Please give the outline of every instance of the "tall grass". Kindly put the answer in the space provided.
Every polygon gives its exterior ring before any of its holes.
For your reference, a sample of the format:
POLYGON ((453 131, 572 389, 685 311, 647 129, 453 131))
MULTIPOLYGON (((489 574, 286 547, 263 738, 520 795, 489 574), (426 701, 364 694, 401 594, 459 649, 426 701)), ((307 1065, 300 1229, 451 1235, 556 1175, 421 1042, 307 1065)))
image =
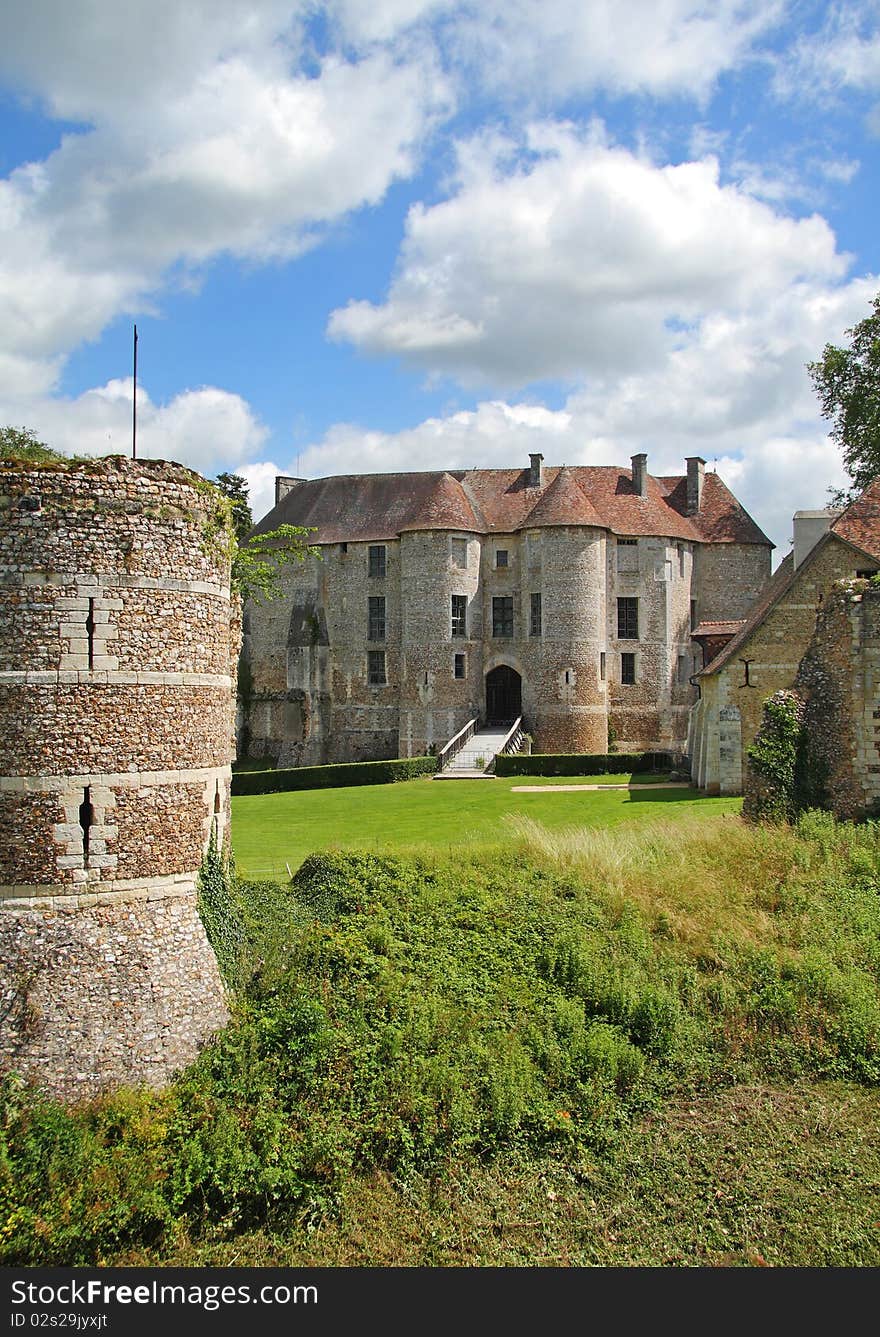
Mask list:
POLYGON ((434 1179, 513 1154, 533 1166, 582 1167, 589 1162, 615 1163, 645 1117, 675 1097, 734 1084, 839 1079, 876 1088, 880 1077, 880 828, 844 826, 811 812, 794 828, 753 828, 732 817, 600 830, 549 831, 523 816, 510 819, 508 848, 446 858, 336 854, 311 856, 288 885, 244 884, 239 890, 247 939, 248 983, 234 1021, 166 1093, 124 1093, 66 1111, 8 1079, 0 1094, 0 1263, 69 1265, 122 1259, 141 1247, 166 1257, 180 1238, 230 1240, 243 1232, 268 1229, 282 1238, 334 1213, 354 1178, 376 1172, 401 1180, 434 1179))

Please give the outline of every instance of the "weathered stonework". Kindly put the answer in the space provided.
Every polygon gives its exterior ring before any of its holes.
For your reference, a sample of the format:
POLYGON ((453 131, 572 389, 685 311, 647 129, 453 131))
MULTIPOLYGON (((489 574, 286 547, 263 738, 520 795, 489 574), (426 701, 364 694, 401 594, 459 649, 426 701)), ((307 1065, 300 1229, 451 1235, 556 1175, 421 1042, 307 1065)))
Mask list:
POLYGON ((880 590, 862 582, 846 583, 834 589, 823 603, 814 632, 795 678, 795 690, 804 702, 803 726, 808 740, 808 758, 821 787, 821 800, 840 820, 857 819, 880 812, 880 590))
POLYGON ((287 766, 413 755, 441 747, 472 719, 490 718, 498 672, 514 684, 508 716, 521 714, 537 751, 605 753, 612 733, 620 750, 653 748, 684 752, 700 650, 690 636, 695 617, 739 616, 768 579, 771 546, 716 476, 703 476, 701 460, 689 461, 688 479, 650 479, 636 456, 632 473, 609 468, 542 470, 537 456, 530 469, 278 481, 279 504, 257 530, 286 522, 316 526, 310 537, 322 556, 288 568, 282 598, 246 609, 239 752, 287 766), (637 627, 630 640, 618 636, 618 600, 637 601, 637 627), (385 682, 368 680, 372 652, 384 654, 385 682), (370 600, 384 599, 381 635, 369 623, 370 600), (509 622, 500 628, 492 614, 496 600, 509 600, 509 622), (463 622, 454 625, 453 599, 462 600, 463 622), (370 552, 378 548, 385 558, 371 567, 370 552))
POLYGON ((793 572, 784 565, 768 588, 768 606, 747 622, 741 633, 725 648, 717 666, 710 665, 699 676, 700 698, 691 712, 688 745, 692 775, 696 784, 710 794, 742 795, 748 767, 747 751, 761 724, 764 702, 777 691, 794 687, 800 664, 815 631, 817 615, 835 581, 854 577, 857 569, 878 566, 877 561, 831 531, 793 572), (774 600, 774 584, 779 590, 774 600))
POLYGON ((195 879, 211 831, 228 841, 238 607, 230 595, 228 553, 214 495, 197 475, 178 465, 113 457, 76 464, 34 466, 0 462, 0 715, 4 737, 0 816, 6 837, 0 851, 0 1061, 65 1098, 88 1095, 116 1082, 162 1084, 227 1016, 223 985, 196 908, 195 879))

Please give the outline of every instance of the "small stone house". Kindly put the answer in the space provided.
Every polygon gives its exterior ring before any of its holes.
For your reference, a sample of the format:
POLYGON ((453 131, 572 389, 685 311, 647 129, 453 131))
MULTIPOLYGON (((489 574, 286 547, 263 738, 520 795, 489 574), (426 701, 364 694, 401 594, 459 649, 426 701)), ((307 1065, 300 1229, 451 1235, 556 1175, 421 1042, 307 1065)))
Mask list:
POLYGON ((776 691, 792 688, 816 628, 820 608, 837 581, 873 576, 880 568, 880 479, 870 485, 844 512, 822 511, 798 512, 794 518, 794 545, 740 627, 695 677, 701 695, 691 711, 687 751, 695 784, 709 794, 739 795, 743 792, 748 766, 747 751, 761 723, 764 701, 776 691))
POLYGON ((719 477, 693 456, 682 476, 652 477, 644 453, 632 457, 631 468, 546 466, 538 453, 525 468, 276 479, 276 506, 255 528, 259 535, 284 523, 309 527, 322 556, 286 568, 282 597, 246 608, 240 685, 239 755, 269 758, 283 766, 416 755, 442 746, 469 722, 523 719, 538 751, 605 753, 611 737, 623 749, 685 750, 689 710, 697 694, 690 678, 703 659, 691 633, 700 620, 742 620, 770 577, 771 544, 719 477))

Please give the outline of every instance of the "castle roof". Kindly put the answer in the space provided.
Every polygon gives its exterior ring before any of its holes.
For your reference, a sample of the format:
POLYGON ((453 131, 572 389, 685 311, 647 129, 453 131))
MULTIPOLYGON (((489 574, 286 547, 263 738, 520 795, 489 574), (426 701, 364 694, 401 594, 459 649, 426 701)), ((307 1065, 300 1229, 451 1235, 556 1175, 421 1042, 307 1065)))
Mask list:
POLYGON ((880 562, 880 479, 875 479, 863 491, 837 518, 831 526, 832 532, 845 539, 880 562))
MULTIPOLYGON (((880 479, 875 479, 834 521, 797 567, 794 563, 794 553, 789 553, 780 565, 737 633, 701 671, 697 676, 710 676, 723 667, 766 619, 774 607, 793 585, 798 574, 813 561, 814 557, 836 538, 870 559, 880 562, 880 479)), ((818 516, 826 512, 814 512, 818 516)))
POLYGON ((687 515, 687 477, 646 477, 646 496, 637 494, 630 470, 611 466, 552 466, 542 469, 540 485, 533 485, 529 469, 478 469, 459 471, 348 475, 297 481, 255 528, 255 534, 265 533, 283 523, 313 528, 312 543, 391 540, 407 530, 444 529, 481 534, 512 533, 529 528, 564 525, 600 527, 622 536, 660 536, 702 543, 736 543, 772 545, 715 472, 704 476, 699 513, 687 515))

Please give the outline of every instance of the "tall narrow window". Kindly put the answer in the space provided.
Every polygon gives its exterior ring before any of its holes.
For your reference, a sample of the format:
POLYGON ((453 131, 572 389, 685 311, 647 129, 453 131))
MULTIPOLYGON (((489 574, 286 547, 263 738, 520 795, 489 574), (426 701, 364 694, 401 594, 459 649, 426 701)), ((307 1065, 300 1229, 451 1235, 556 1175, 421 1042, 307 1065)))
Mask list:
POLYGON ((371 596, 368 600, 368 639, 372 641, 382 641, 386 639, 386 601, 384 596, 371 596))
POLYGON ((451 620, 452 638, 467 637, 467 595, 453 594, 451 598, 451 620))
POLYGON ((94 667, 95 611, 95 599, 90 597, 88 601, 88 611, 85 625, 87 637, 88 651, 88 667, 91 671, 94 667))
POLYGON ((687 684, 689 667, 689 659, 687 655, 680 654, 678 657, 677 678, 679 685, 687 684))
POLYGON ((599 669, 599 673, 600 681, 606 681, 606 652, 600 652, 599 669))
POLYGON ((678 549, 679 569, 679 576, 684 579, 686 572, 686 548, 685 544, 681 543, 677 545, 678 549))
POLYGON ((635 666, 636 655, 631 652, 625 652, 621 654, 621 683, 624 685, 632 685, 636 683, 635 666))
POLYGON ((542 597, 541 593, 532 593, 530 597, 530 637, 540 637, 542 634, 542 597))
POLYGON ((222 843, 221 820, 221 812, 222 810, 219 789, 219 780, 215 784, 215 792, 213 810, 213 820, 214 840, 219 850, 222 843))
POLYGON ((467 566, 467 540, 463 538, 455 538, 454 536, 451 540, 451 549, 452 565, 460 569, 465 569, 467 566))
POLYGON ((368 683, 371 685, 384 685, 386 682, 385 651, 368 651, 368 683))
POLYGON ((508 550, 504 549, 496 549, 496 568, 507 568, 509 564, 508 559, 508 550))
POLYGON ((385 545, 369 545, 368 568, 368 573, 370 577, 379 578, 384 578, 386 574, 386 549, 385 545))
POLYGON ((464 679, 466 675, 466 670, 465 655, 462 653, 456 653, 454 656, 454 679, 464 679))
POLYGON ((90 796, 90 787, 86 786, 84 790, 84 797, 79 809, 78 816, 83 835, 83 859, 84 867, 88 868, 90 851, 90 836, 91 828, 94 822, 94 814, 90 796))
POLYGON ((697 602, 693 598, 690 602, 690 627, 691 631, 695 630, 697 626, 697 602))
POLYGON ((513 638, 513 598, 509 596, 495 596, 492 601, 492 623, 493 629, 492 634, 494 638, 513 638))
POLYGON ((617 633, 618 639, 638 639, 638 599, 634 597, 618 597, 617 602, 617 633))

